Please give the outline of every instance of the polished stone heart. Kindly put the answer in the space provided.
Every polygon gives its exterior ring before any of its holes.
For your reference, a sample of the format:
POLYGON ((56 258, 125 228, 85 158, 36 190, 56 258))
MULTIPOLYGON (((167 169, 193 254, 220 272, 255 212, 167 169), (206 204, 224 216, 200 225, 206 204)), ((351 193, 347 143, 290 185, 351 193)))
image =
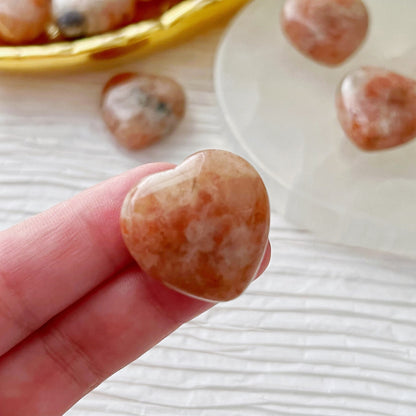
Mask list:
POLYGON ((208 150, 194 154, 174 169, 149 176, 132 189, 125 199, 121 214, 121 227, 124 240, 131 254, 145 272, 152 277, 158 279, 171 288, 191 296, 212 301, 228 301, 240 295, 254 278, 259 269, 267 246, 270 220, 270 211, 267 191, 257 171, 245 160, 231 153, 219 150, 208 150))
POLYGON ((353 54, 365 39, 367 33, 369 20, 366 7, 361 0, 287 0, 284 5, 282 13, 282 27, 290 42, 302 53, 320 63, 331 66, 340 64, 353 54))
POLYGON ((50 0, 0 0, 0 40, 12 44, 23 44, 33 41, 46 31, 46 27, 50 19, 50 0))
POLYGON ((347 136, 359 147, 365 150, 378 150, 390 148, 406 143, 416 137, 416 81, 385 69, 373 67, 363 67, 348 74, 341 83, 338 91, 336 100, 339 120, 347 136))
POLYGON ((52 12, 54 20, 60 30, 60 34, 67 38, 76 38, 84 36, 88 36, 113 30, 128 24, 133 20, 135 9, 135 0, 51 0, 52 12))
POLYGON ((175 81, 166 77, 148 74, 122 73, 115 76, 108 81, 103 90, 101 103, 103 118, 109 129, 121 145, 132 150, 141 149, 171 134, 176 128, 184 116, 186 99, 182 87, 175 81))

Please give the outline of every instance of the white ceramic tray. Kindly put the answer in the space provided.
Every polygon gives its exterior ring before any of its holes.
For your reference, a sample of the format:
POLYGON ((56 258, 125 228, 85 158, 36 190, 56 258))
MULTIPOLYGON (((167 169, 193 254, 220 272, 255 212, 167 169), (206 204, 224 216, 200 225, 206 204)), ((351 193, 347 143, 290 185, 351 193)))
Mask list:
POLYGON ((273 207, 291 221, 319 233, 329 240, 416 257, 416 141, 397 149, 375 153, 363 153, 347 140, 337 120, 334 102, 336 87, 347 72, 362 65, 382 66, 416 78, 416 0, 366 0, 371 20, 370 32, 364 45, 350 60, 335 69, 322 66, 302 56, 289 44, 281 31, 279 18, 283 0, 257 0, 247 6, 237 17, 224 38, 217 55, 215 81, 218 100, 230 132, 252 160, 263 172, 271 195, 273 207))

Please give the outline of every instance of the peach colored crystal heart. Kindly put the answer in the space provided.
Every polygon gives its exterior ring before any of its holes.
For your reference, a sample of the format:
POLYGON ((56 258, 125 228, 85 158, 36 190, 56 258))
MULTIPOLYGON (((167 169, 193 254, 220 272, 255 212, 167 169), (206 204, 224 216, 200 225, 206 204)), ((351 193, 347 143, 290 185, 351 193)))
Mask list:
POLYGON ((141 149, 167 136, 173 132, 184 116, 186 99, 182 87, 175 81, 167 77, 148 74, 122 73, 111 78, 104 87, 102 95, 101 104, 103 118, 109 129, 121 145, 132 150, 141 149))
POLYGON ((287 0, 284 5, 282 13, 282 27, 291 43, 301 52, 307 56, 325 65, 337 65, 343 62, 356 51, 366 37, 369 19, 366 7, 361 0, 287 0))
POLYGON ((0 3, 0 40, 13 44, 20 44, 32 41, 39 37, 45 30, 50 18, 50 0, 2 0, 0 3))
POLYGON ((336 100, 339 120, 347 136, 359 147, 365 150, 379 150, 394 147, 407 142, 416 137, 416 81, 385 69, 372 67, 363 67, 348 74, 341 83, 338 91, 336 100))
POLYGON ((121 227, 124 240, 133 257, 147 274, 176 290, 195 297, 212 301, 228 301, 240 295, 254 278, 259 268, 267 245, 270 219, 269 201, 266 189, 258 173, 247 161, 231 153, 218 150, 207 150, 191 156, 175 169, 152 175, 141 181, 126 197, 121 211, 121 227))

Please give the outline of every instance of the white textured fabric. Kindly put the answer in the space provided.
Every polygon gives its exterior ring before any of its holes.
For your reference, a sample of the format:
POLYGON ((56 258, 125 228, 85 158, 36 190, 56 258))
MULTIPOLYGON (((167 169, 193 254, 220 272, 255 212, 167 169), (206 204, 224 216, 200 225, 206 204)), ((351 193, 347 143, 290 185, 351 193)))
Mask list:
MULTIPOLYGON (((273 257, 268 272, 250 287, 246 295, 231 303, 220 305, 177 331, 155 348, 108 380, 69 411, 67 416, 171 416, 175 415, 198 416, 415 416, 416 410, 416 262, 384 254, 329 244, 285 222, 274 213, 271 234, 273 257)), ((160 160, 178 162, 191 153, 203 148, 232 148, 232 143, 223 135, 211 79, 215 48, 223 30, 217 29, 176 48, 150 57, 134 64, 104 72, 91 73, 18 76, 0 75, 0 230, 72 196, 83 189, 141 163, 160 160), (116 147, 99 117, 98 106, 100 90, 109 75, 126 69, 131 70, 141 69, 174 77, 185 86, 189 102, 187 118, 174 136, 140 153, 131 154, 116 147)))

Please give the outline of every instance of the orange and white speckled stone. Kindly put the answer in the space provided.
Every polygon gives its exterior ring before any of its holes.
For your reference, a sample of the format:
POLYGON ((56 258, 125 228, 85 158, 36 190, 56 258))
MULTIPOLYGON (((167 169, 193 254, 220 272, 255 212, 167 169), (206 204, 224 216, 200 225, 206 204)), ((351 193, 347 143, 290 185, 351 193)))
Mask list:
POLYGON ((54 18, 62 34, 66 37, 71 38, 92 35, 109 31, 130 23, 133 19, 135 10, 135 0, 52 0, 52 10, 54 18))
POLYGON ((208 150, 194 154, 174 169, 152 175, 142 180, 126 197, 121 211, 121 227, 124 240, 131 254, 146 273, 178 291, 195 297, 212 301, 228 301, 240 295, 254 278, 258 270, 267 246, 270 220, 270 211, 267 191, 257 171, 245 160, 231 153, 219 150, 208 150))
POLYGON ((338 91, 336 101, 339 120, 346 134, 356 145, 365 150, 379 150, 394 147, 405 143, 416 137, 416 81, 381 68, 371 67, 363 67, 348 74, 341 83, 338 91))
POLYGON ((50 0, 2 0, 0 3, 0 39, 11 44, 23 44, 33 40, 40 36, 45 29, 50 17, 50 0))
POLYGON ((172 79, 166 77, 147 74, 122 73, 109 80, 103 91, 101 104, 103 117, 109 129, 121 145, 129 149, 136 150, 147 146, 165 137, 173 132, 184 116, 186 100, 182 87, 172 79))
POLYGON ((331 66, 341 64, 356 51, 366 37, 369 21, 367 9, 361 0, 287 0, 284 5, 282 15, 282 27, 291 43, 302 53, 320 63, 331 66))

